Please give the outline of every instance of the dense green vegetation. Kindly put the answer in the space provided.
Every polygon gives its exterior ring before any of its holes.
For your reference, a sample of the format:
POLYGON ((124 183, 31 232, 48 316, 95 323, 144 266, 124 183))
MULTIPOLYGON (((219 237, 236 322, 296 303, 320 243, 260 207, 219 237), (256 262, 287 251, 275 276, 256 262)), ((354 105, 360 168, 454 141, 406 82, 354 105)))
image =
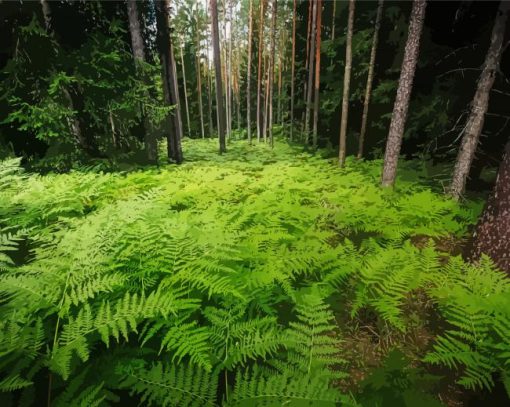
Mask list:
POLYGON ((49 396, 53 406, 100 406, 115 402, 178 406, 197 405, 345 405, 440 405, 445 383, 472 389, 490 389, 501 379, 508 385, 510 341, 510 282, 486 257, 477 267, 463 262, 455 250, 482 210, 479 201, 459 204, 430 189, 426 170, 415 163, 403 163, 396 191, 379 188, 380 162, 348 161, 345 168, 339 168, 330 160, 278 141, 274 148, 231 141, 228 155, 216 156, 216 140, 185 141, 183 145, 187 160, 184 164, 121 171, 106 163, 61 174, 24 174, 16 158, 0 163, 0 311, 1 405, 42 405, 49 396), (442 375, 429 376, 437 364, 442 375))

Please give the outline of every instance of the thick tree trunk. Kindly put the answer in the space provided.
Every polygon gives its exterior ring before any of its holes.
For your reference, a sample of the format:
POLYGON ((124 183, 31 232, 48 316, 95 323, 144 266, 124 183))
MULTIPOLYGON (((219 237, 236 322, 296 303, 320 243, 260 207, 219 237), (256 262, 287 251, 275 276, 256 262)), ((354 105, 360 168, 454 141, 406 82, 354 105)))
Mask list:
POLYGON ((485 115, 488 107, 490 92, 494 83, 495 77, 500 65, 501 56, 506 23, 510 12, 510 2, 506 1, 501 1, 492 31, 490 46, 486 56, 484 66, 477 85, 477 89, 471 104, 471 111, 463 132, 464 133, 456 162, 449 192, 453 198, 459 199, 465 191, 466 182, 483 127, 485 115))
POLYGON ((309 142, 309 126, 310 118, 312 107, 313 82, 314 74, 314 61, 316 42, 316 30, 317 6, 317 2, 318 1, 314 0, 312 8, 312 18, 310 36, 310 46, 309 53, 308 70, 307 93, 305 111, 304 131, 305 135, 305 145, 308 146, 309 142))
MULTIPOLYGON (((148 81, 140 64, 146 61, 144 45, 140 25, 140 19, 137 5, 135 0, 127 0, 127 8, 131 40, 133 56, 135 61, 135 66, 139 75, 147 85, 148 81)), ((151 163, 157 162, 157 141, 151 131, 151 127, 143 105, 141 107, 143 119, 143 133, 147 160, 151 163)), ((146 94, 148 97, 148 92, 146 94)))
POLYGON ((185 44, 181 43, 180 52, 181 62, 181 66, 183 78, 183 89, 184 91, 185 109, 187 125, 187 130, 188 136, 191 132, 190 121, 189 107, 188 98, 187 85, 186 76, 186 72, 184 60, 184 50, 183 52, 184 45, 185 44))
POLYGON ((253 25, 253 0, 249 0, 249 18, 248 41, 248 48, 247 71, 247 107, 247 131, 248 141, 251 145, 251 74, 252 52, 252 47, 253 25))
POLYGON ((363 110, 361 128, 360 132, 358 152, 357 157, 358 159, 362 158, 363 154, 366 131, 367 127, 368 111, 371 97, 375 66, 375 61, 378 44, 379 31, 381 23, 384 0, 379 0, 373 36, 367 81, 365 93, 363 110))
POLYGON ((258 52, 258 62, 257 85, 257 140, 259 143, 262 136, 263 121, 264 117, 262 107, 261 99, 262 85, 262 62, 263 50, 264 16, 264 0, 259 0, 260 6, 259 31, 258 52))
POLYGON ((180 112, 179 98, 177 85, 175 63, 172 44, 170 40, 170 30, 169 11, 170 7, 169 0, 156 1, 156 14, 158 33, 158 41, 161 63, 162 63, 163 91, 166 104, 175 106, 171 115, 171 122, 167 137, 167 151, 168 159, 177 163, 181 163, 183 159, 181 146, 182 130, 182 122, 180 112))
POLYGON ((408 34, 396 97, 393 110, 386 146, 382 178, 382 186, 393 186, 395 182, 398 162, 408 109, 419 51, 419 45, 425 16, 426 0, 414 0, 411 15, 408 34))
POLYGON ((318 145, 318 127, 319 105, 320 74, 321 49, 321 45, 322 5, 322 0, 317 0, 316 13, 317 13, 316 44, 315 69, 314 97, 314 106, 313 129, 313 148, 316 149, 318 145))
POLYGON ((489 198, 475 231, 471 259, 475 261, 479 259, 482 253, 488 255, 500 269, 510 273, 510 139, 506 146, 502 162, 499 169, 494 190, 489 198))
POLYGON ((217 4, 217 0, 210 0, 211 20, 211 27, 213 46, 216 86, 216 97, 218 117, 219 150, 220 154, 226 152, 225 131, 225 113, 223 103, 221 69, 221 60, 219 40, 217 4))
POLYGON ((294 119, 294 109, 295 87, 295 65, 296 43, 296 12, 297 0, 293 0, 293 14, 292 21, 293 19, 292 32, 292 49, 291 72, 291 93, 290 122, 290 140, 293 141, 294 119))
POLYGON ((352 43, 355 7, 355 0, 349 0, 349 7, 348 24, 346 44, 346 53, 343 88, 342 108, 340 128, 339 145, 339 165, 343 167, 345 165, 346 151, 347 126, 348 122, 349 99, 352 64, 352 43))
POLYGON ((269 69, 268 78, 269 82, 268 87, 269 111, 269 137, 271 146, 274 146, 273 133, 273 89, 274 71, 275 49, 276 26, 277 10, 277 0, 273 0, 272 19, 271 33, 270 46, 270 50, 269 69))

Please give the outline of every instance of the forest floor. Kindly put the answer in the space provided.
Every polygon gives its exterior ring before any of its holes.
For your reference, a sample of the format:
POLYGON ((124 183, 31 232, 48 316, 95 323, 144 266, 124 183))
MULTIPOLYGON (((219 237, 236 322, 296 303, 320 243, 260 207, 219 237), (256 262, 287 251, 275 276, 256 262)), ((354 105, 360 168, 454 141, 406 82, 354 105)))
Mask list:
MULTIPOLYGON (((21 249, 13 254, 17 277, 31 279, 35 270, 45 270, 38 278, 39 290, 48 290, 44 301, 67 305, 68 317, 62 317, 61 330, 76 322, 72 315, 87 303, 93 310, 103 301, 114 301, 129 293, 142 293, 175 287, 176 293, 187 287, 186 299, 201 305, 191 313, 184 309, 174 323, 196 339, 196 348, 183 347, 155 330, 144 331, 133 341, 165 350, 208 370, 216 366, 224 345, 215 346, 214 339, 221 330, 210 313, 227 311, 257 330, 256 337, 280 338, 266 350, 248 351, 230 362, 229 372, 242 367, 250 360, 263 363, 282 354, 280 363, 290 363, 279 346, 288 347, 281 335, 292 329, 298 307, 310 301, 332 318, 326 335, 338 339, 335 367, 343 372, 335 382, 343 391, 356 394, 369 405, 378 400, 396 404, 405 393, 408 400, 432 400, 424 395, 429 370, 421 361, 433 348, 433 340, 449 326, 436 307, 444 293, 434 284, 441 279, 442 288, 459 283, 455 268, 441 269, 459 252, 458 248, 477 218, 483 202, 455 203, 431 188, 426 166, 415 162, 401 163, 395 192, 379 188, 381 161, 348 161, 345 168, 338 168, 335 161, 280 142, 273 147, 231 141, 226 154, 217 155, 217 140, 184 141, 185 164, 105 173, 104 166, 72 171, 67 174, 16 174, 15 169, 4 181, 6 188, 0 189, 0 219, 4 219, 4 229, 24 235, 21 249), (404 383, 387 379, 397 371, 406 373, 404 383), (67 272, 73 273, 63 289, 58 288, 67 272), (42 284, 40 276, 61 276, 42 284), (204 340, 203 335, 209 328, 213 333, 204 340), (158 336, 162 338, 155 346, 151 341, 158 336)), ((451 383, 459 376, 453 374, 442 384, 435 383, 430 393, 446 405, 457 406, 459 387, 451 383)), ((66 363, 53 369, 64 377, 72 373, 66 363)), ((89 363, 102 360, 100 348, 96 347, 89 363)), ((58 334, 47 337, 47 342, 59 343, 58 334)), ((39 293, 32 306, 37 310, 39 293)), ((69 338, 62 336, 62 349, 69 338)), ((71 350, 61 358, 73 357, 71 350)))

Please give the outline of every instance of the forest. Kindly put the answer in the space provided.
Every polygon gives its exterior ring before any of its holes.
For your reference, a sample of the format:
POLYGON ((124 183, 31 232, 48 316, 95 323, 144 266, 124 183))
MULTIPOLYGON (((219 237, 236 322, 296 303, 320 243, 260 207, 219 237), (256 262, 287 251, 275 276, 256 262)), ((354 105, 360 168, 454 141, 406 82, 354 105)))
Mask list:
POLYGON ((0 406, 121 406, 244 406, 461 407, 510 405, 510 21, 510 1, 268 0, 0 0, 0 406))

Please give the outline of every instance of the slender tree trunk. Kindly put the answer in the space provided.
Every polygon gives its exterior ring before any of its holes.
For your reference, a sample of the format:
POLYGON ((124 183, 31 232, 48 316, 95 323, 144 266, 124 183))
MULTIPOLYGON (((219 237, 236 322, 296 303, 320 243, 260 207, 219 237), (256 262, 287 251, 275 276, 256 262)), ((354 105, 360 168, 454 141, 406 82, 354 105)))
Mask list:
POLYGON ((510 2, 506 1, 501 1, 494 24, 491 37, 491 42, 486 57, 482 72, 478 81, 477 88, 471 104, 471 111, 463 132, 464 132, 456 162, 449 192, 453 198, 458 199, 464 194, 466 182, 484 124, 484 117, 487 111, 490 94, 500 63, 506 24, 510 10, 510 2))
POLYGON ((412 9, 408 35, 404 55, 396 97, 386 146, 382 179, 382 186, 393 186, 395 182, 398 162, 408 109, 419 51, 419 45, 425 16, 426 0, 414 0, 412 9))
MULTIPOLYGON (((137 73, 142 79, 145 84, 148 84, 148 79, 145 75, 141 65, 146 61, 144 45, 140 25, 140 19, 137 5, 135 0, 127 0, 127 8, 132 48, 137 73)), ((141 108, 143 119, 143 131, 147 160, 151 163, 157 162, 157 139, 152 135, 150 123, 145 112, 145 109, 142 103, 141 108)), ((148 97, 148 92, 145 93, 148 97)))
POLYGON ((219 42, 218 22, 217 5, 217 0, 210 0, 211 18, 212 18, 211 27, 213 46, 214 59, 216 83, 216 97, 218 116, 219 150, 220 154, 226 152, 225 131, 225 114, 223 104, 221 70, 221 58, 219 42))
POLYGON ((336 8, 336 0, 332 0, 333 6, 332 14, 331 37, 331 41, 334 41, 335 37, 335 26, 336 8))
POLYGON ((239 50, 236 53, 236 92, 237 96, 236 100, 237 120, 237 125, 239 132, 241 129, 242 124, 241 109, 241 66, 240 68, 241 62, 241 58, 239 50))
POLYGON ((378 5, 376 19, 373 36, 371 52, 368 73, 366 88, 365 93, 363 110, 361 128, 360 132, 358 152, 357 157, 358 159, 362 158, 363 154, 364 145, 367 126, 368 112, 371 95, 374 76, 375 65, 375 61, 378 43, 378 39, 382 16, 383 6, 384 0, 379 0, 378 5))
POLYGON ((264 17, 264 0, 259 0, 260 6, 259 31, 258 52, 258 62, 257 85, 257 140, 259 143, 262 136, 263 118, 263 114, 261 101, 262 83, 262 62, 263 51, 264 17))
POLYGON ((310 37, 310 47, 309 54, 308 71, 307 94, 305 112, 304 130, 305 136, 305 145, 308 146, 309 142, 309 124, 312 107, 312 96, 313 92, 312 90, 314 74, 314 61, 316 42, 316 35, 314 35, 316 32, 317 2, 318 1, 314 0, 312 10, 312 19, 310 37))
MULTIPOLYGON (((268 111, 269 111, 270 92, 269 85, 270 66, 269 61, 266 61, 265 65, 267 65, 267 68, 265 80, 264 105, 264 109, 263 132, 263 138, 265 143, 267 143, 267 131, 269 119, 268 111)), ((265 58, 268 59, 270 58, 265 58)))
POLYGON ((187 128, 188 136, 191 132, 190 121, 189 107, 188 100, 187 84, 186 77, 186 73, 184 61, 184 54, 183 50, 185 44, 181 43, 180 51, 181 61, 181 66, 183 78, 183 85, 184 95, 185 105, 185 109, 187 124, 187 128))
POLYGON ((292 37, 292 49, 291 72, 291 93, 290 122, 290 140, 293 141, 294 119, 294 109, 295 87, 295 65, 296 43, 296 12, 297 0, 293 0, 293 14, 292 37))
POLYGON ((315 73, 314 96, 314 106, 313 129, 313 148, 316 149, 318 145, 318 127, 319 105, 320 76, 321 49, 321 45, 322 5, 322 0, 317 0, 316 11, 317 16, 316 18, 317 22, 316 33, 316 45, 315 68, 315 73))
POLYGON ((205 138, 204 124, 203 109, 202 88, 201 73, 202 75, 201 65, 202 67, 200 53, 201 51, 199 30, 200 26, 199 15, 198 2, 197 7, 196 22, 197 26, 196 35, 196 62, 197 82, 198 102, 200 123, 201 135, 202 138, 205 138))
POLYGON ((471 260, 477 261, 483 253, 488 255, 501 270, 510 273, 510 138, 506 145, 502 162, 501 162, 494 189, 488 201, 476 228, 471 255, 471 260))
MULTIPOLYGON (((209 50, 210 48, 209 35, 207 35, 206 44, 208 50, 206 59, 207 63, 207 81, 208 103, 208 111, 209 133, 210 137, 214 131, 213 123, 212 94, 212 90, 211 92, 212 84, 212 80, 211 76, 212 76, 210 67, 209 58, 209 50)), ((209 13, 207 13, 207 17, 208 27, 211 27, 209 16, 209 13)), ((206 11, 208 8, 206 6, 206 11)))
POLYGON ((342 112, 340 126, 339 149, 339 164, 342 168, 345 165, 346 151, 347 125, 348 121, 349 99, 352 64, 352 43, 355 7, 355 0, 349 0, 349 9, 348 24, 346 44, 346 53, 343 88, 342 108, 342 112))
POLYGON ((280 43, 279 47, 278 58, 278 81, 277 88, 278 86, 277 107, 277 120, 280 125, 282 125, 282 112, 281 108, 282 96, 282 88, 283 60, 282 53, 284 48, 283 35, 283 30, 280 35, 279 42, 280 43))
MULTIPOLYGON (((307 33, 306 47, 305 68, 305 74, 309 74, 311 65, 310 45, 312 41, 312 21, 315 15, 313 12, 313 7, 316 0, 309 0, 308 14, 307 33)), ((308 88, 306 79, 303 83, 303 100, 305 107, 303 111, 303 119, 302 124, 304 133, 306 128, 305 125, 305 119, 307 108, 307 100, 308 88)))
POLYGON ((171 115, 171 124, 168 130, 167 140, 168 144, 167 149, 168 159, 177 163, 181 163, 183 159, 182 154, 181 142, 182 134, 182 122, 180 114, 179 98, 176 79, 175 62, 173 55, 173 48, 170 39, 169 0, 156 1, 156 14, 158 33, 158 43, 160 51, 160 57, 162 65, 163 87, 164 98, 167 105, 175 105, 174 109, 171 115))
POLYGON ((251 145, 251 82, 251 74, 252 52, 252 47, 253 25, 253 0, 249 0, 249 18, 248 41, 248 48, 247 71, 247 119, 247 131, 248 141, 251 145))
POLYGON ((277 13, 277 0, 273 0, 271 36, 270 43, 270 51, 269 68, 268 81, 269 79, 268 88, 269 110, 269 137, 272 148, 274 144, 273 135, 273 86, 274 72, 275 50, 276 25, 277 13))

